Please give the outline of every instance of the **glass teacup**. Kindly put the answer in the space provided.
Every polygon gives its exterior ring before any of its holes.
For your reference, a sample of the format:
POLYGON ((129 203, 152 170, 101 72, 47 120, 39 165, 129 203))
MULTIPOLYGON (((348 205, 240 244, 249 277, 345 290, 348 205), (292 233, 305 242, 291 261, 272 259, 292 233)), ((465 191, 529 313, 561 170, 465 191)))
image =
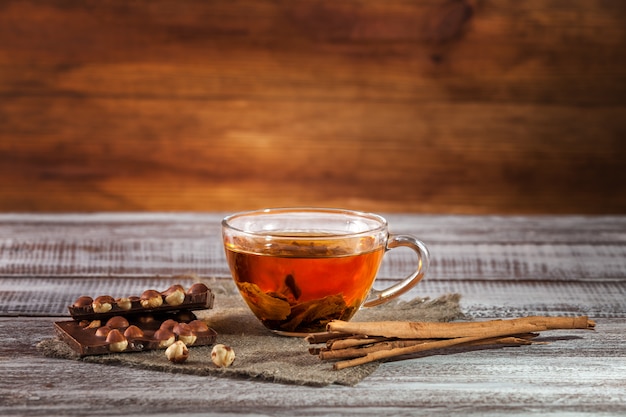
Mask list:
POLYGON ((386 302, 406 292, 420 281, 428 269, 429 253, 425 245, 413 236, 389 234, 387 221, 379 215, 348 210, 325 208, 278 208, 239 213, 228 216, 222 222, 222 232, 226 256, 231 273, 241 295, 257 318, 270 330, 285 335, 303 335, 324 330, 330 320, 350 320, 360 307, 372 307, 386 302), (413 249, 417 255, 417 266, 414 273, 389 288, 379 291, 372 288, 385 252, 400 246, 413 249))

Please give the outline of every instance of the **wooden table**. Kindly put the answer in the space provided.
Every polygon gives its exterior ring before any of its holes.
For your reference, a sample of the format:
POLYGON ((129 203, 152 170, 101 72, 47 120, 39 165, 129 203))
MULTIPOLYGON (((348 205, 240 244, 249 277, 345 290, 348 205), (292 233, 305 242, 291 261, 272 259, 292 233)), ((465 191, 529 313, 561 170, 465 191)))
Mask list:
MULTIPOLYGON (((554 339, 551 344, 435 355, 409 360, 386 363, 356 386, 301 387, 248 380, 159 373, 152 371, 45 358, 39 354, 34 345, 54 334, 52 322, 67 314, 65 307, 79 295, 134 291, 169 283, 169 275, 187 272, 229 280, 219 236, 222 213, 198 214, 83 214, 50 215, 0 214, 0 415, 9 415, 261 415, 429 415, 439 412, 446 415, 626 415, 626 216, 600 217, 568 216, 505 217, 489 216, 388 215, 392 231, 416 234, 428 244, 432 253, 432 270, 411 294, 434 297, 451 292, 462 293, 462 307, 469 319, 508 318, 530 315, 588 315, 597 322, 596 331, 564 331, 545 333, 554 339)), ((412 254, 400 250, 389 253, 381 270, 382 285, 409 269, 412 254)))

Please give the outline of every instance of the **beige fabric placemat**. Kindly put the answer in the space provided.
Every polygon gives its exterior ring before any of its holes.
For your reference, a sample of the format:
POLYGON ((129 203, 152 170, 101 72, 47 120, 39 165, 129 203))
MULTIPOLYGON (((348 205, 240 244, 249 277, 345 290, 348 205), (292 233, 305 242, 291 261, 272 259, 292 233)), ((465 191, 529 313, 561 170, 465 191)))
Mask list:
MULTIPOLYGON (((236 354, 236 361, 228 368, 217 368, 211 361, 211 346, 190 347, 190 358, 183 364, 169 363, 162 350, 132 353, 80 357, 63 342, 57 338, 44 340, 36 346, 44 356, 68 359, 79 360, 84 362, 127 366, 165 372, 257 379, 279 383, 314 386, 323 386, 334 384, 353 386, 372 373, 380 364, 372 363, 337 371, 332 369, 332 363, 323 361, 308 352, 309 343, 300 338, 278 336, 270 332, 254 317, 237 292, 233 284, 216 280, 203 280, 215 294, 214 309, 194 312, 218 333, 217 342, 231 346, 236 354)), ((448 294, 435 299, 416 299, 408 302, 398 301, 371 308, 362 309, 354 316, 353 321, 397 320, 402 321, 450 321, 463 317, 459 304, 460 294, 448 294)))

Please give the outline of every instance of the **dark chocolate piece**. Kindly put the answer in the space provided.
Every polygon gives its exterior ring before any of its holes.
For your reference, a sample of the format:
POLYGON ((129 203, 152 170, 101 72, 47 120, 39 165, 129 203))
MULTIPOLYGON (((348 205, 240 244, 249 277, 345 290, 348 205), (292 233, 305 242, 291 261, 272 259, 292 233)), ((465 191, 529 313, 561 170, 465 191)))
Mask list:
POLYGON ((144 315, 147 313, 154 313, 212 309, 215 296, 210 289, 203 284, 197 284, 193 285, 185 294, 184 299, 180 304, 174 305, 168 304, 164 301, 166 296, 162 293, 157 293, 163 298, 163 302, 160 306, 151 308, 142 306, 140 297, 133 297, 123 298, 125 305, 118 304, 118 300, 113 300, 110 310, 103 312, 95 312, 93 308, 93 304, 85 303, 84 300, 85 296, 79 298, 75 304, 68 307, 70 315, 76 320, 90 320, 99 319, 105 321, 110 318, 116 316, 121 316, 130 317, 133 315, 144 315), (128 308, 128 303, 130 303, 130 308, 128 308))
MULTIPOLYGON (((159 316, 135 316, 128 319, 128 326, 119 328, 120 333, 127 339, 128 343, 120 352, 138 352, 166 348, 162 341, 154 337, 164 321, 171 320, 177 323, 185 323, 189 318, 196 319, 192 312, 183 312, 183 314, 166 313, 159 316), (130 327, 131 331, 126 332, 130 327)), ((112 348, 105 335, 98 336, 100 327, 91 326, 87 322, 69 321, 54 322, 55 328, 59 337, 81 356, 98 355, 118 352, 112 348)), ((212 328, 204 326, 190 326, 195 329, 192 332, 195 337, 192 343, 187 346, 213 345, 218 334, 212 328)), ((103 323, 101 327, 107 327, 103 323)))

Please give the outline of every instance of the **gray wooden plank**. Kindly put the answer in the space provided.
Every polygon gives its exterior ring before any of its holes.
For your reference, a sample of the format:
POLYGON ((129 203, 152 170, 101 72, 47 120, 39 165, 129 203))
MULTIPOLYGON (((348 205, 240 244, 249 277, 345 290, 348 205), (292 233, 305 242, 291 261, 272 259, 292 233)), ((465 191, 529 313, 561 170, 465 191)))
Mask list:
POLYGON ((626 325, 623 319, 605 319, 598 321, 596 331, 562 331, 546 332, 542 335, 551 344, 512 348, 441 352, 412 359, 385 363, 376 372, 353 388, 334 386, 318 388, 262 383, 246 380, 173 374, 44 358, 34 348, 37 342, 53 333, 50 318, 0 318, 0 333, 7 336, 0 346, 0 371, 4 377, 0 381, 0 415, 85 415, 89 406, 89 415, 275 415, 279 416, 344 415, 431 415, 442 411, 448 416, 484 415, 578 415, 582 416, 623 415, 626 411, 626 325))
MULTIPOLYGON (((626 217, 550 216, 524 217, 500 216, 414 216, 392 215, 389 221, 402 233, 423 234, 431 249, 432 263, 428 275, 410 295, 436 297, 447 292, 462 293, 465 310, 476 317, 539 313, 556 309, 562 313, 582 312, 603 317, 621 317, 625 312, 626 260, 626 217)), ((106 293, 123 289, 132 292, 159 285, 160 278, 186 273, 195 273, 201 276, 228 278, 229 273, 221 247, 219 221, 224 214, 192 214, 186 213, 158 214, 109 213, 105 214, 27 215, 0 215, 0 293, 2 297, 0 312, 4 314, 65 314, 66 305, 82 294, 106 293)), ((415 261, 413 252, 399 248, 387 254, 379 273, 378 288, 388 285, 390 281, 409 273, 415 261)))
MULTIPOLYGON (((206 276, 229 277, 221 243, 219 224, 222 214, 111 214, 87 215, 0 215, 0 276, 79 276, 122 275, 137 276, 169 275, 190 272, 206 276)), ((393 215, 390 222, 397 232, 417 235, 427 243, 433 256, 428 278, 433 279, 457 279, 475 278, 501 280, 538 279, 561 280, 626 280, 626 216, 505 217, 499 216, 407 216, 393 215)), ((380 277, 395 278, 409 272, 414 262, 413 253, 399 249, 388 253, 379 273, 380 277)))
POLYGON ((187 288, 196 282, 194 278, 169 277, 142 277, 101 277, 80 278, 74 277, 0 277, 0 315, 60 316, 69 316, 68 308, 79 296, 88 295, 93 297, 101 295, 110 295, 116 298, 134 295, 139 296, 147 289, 165 290, 173 284, 179 283, 187 288))
MULTIPOLYGON (((428 242, 434 257, 430 274, 405 297, 422 296, 433 297, 450 292, 461 292, 463 310, 473 319, 513 317, 526 314, 561 315, 588 314, 598 321, 596 332, 571 331, 546 334, 550 344, 525 347, 441 353, 385 364, 354 388, 339 387, 311 388, 189 375, 166 375, 149 371, 42 358, 35 349, 36 342, 53 334, 54 311, 65 314, 66 305, 81 294, 120 291, 128 293, 170 282, 169 275, 190 272, 229 280, 219 238, 219 214, 168 214, 97 214, 83 215, 0 215, 0 314, 15 316, 0 318, 0 415, 84 415, 86 404, 90 415, 337 415, 430 415, 445 410, 445 415, 626 415, 626 256, 626 217, 544 216, 533 217, 471 216, 388 216, 393 231, 416 234, 428 242), (44 317, 24 317, 25 313, 44 317)), ((380 286, 388 284, 411 268, 413 255, 394 251, 381 270, 380 286)))
MULTIPOLYGON (((437 280, 425 279, 401 298, 427 297, 433 299, 448 293, 458 293, 462 295, 461 304, 463 312, 470 318, 493 317, 507 318, 529 315, 588 315, 592 317, 626 317, 626 281, 565 282, 561 281, 499 281, 470 279, 464 280, 437 280)), ((146 289, 165 289, 175 282, 189 287, 194 280, 168 277, 125 277, 80 278, 74 277, 0 277, 0 315, 68 316, 67 306, 82 294, 93 296, 107 294, 116 297, 141 294, 146 289)), ((380 288, 390 285, 392 281, 382 280, 375 285, 380 288)), ((210 283, 213 279, 205 277, 204 281, 210 283)))
MULTIPOLYGON (((519 216, 507 215, 441 215, 381 213, 388 220, 390 231, 397 233, 413 233, 429 241, 462 242, 542 242, 551 243, 586 242, 590 243, 615 242, 626 242, 626 216, 620 215, 588 216, 566 215, 562 216, 552 215, 519 216)), ((105 213, 59 213, 49 214, 27 213, 0 213, 0 228, 10 234, 3 234, 2 239, 21 237, 27 239, 53 237, 75 228, 80 229, 84 236, 138 237, 149 235, 160 235, 194 237, 202 238, 219 230, 221 219, 229 213, 216 212, 198 213, 175 212, 171 213, 124 213, 109 212, 105 213)))

